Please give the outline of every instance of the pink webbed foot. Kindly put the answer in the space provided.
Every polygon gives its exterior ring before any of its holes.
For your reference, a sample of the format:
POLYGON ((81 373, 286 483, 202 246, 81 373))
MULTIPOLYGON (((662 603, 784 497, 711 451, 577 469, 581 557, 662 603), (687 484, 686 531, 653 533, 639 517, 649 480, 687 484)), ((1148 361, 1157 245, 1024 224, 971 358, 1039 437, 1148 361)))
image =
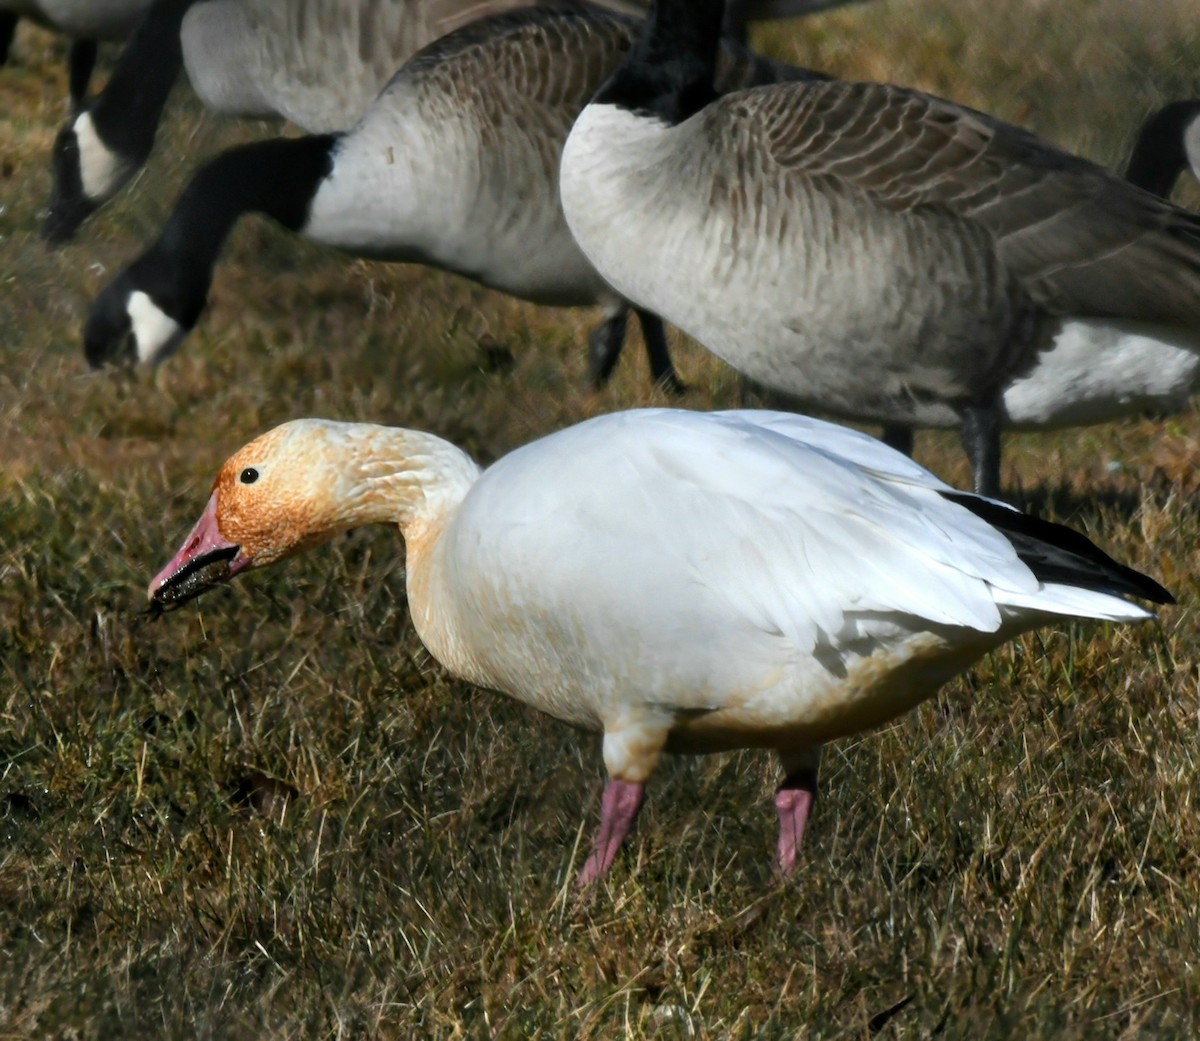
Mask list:
POLYGON ((776 872, 781 877, 787 877, 795 871, 802 839, 809 815, 817 795, 817 773, 815 769, 805 767, 788 774, 777 790, 774 800, 779 822, 779 835, 776 858, 776 872))
POLYGON ((632 828, 644 800, 645 785, 614 779, 608 782, 603 793, 601 819, 594 849, 578 875, 578 887, 582 889, 592 884, 609 870, 623 842, 632 828))

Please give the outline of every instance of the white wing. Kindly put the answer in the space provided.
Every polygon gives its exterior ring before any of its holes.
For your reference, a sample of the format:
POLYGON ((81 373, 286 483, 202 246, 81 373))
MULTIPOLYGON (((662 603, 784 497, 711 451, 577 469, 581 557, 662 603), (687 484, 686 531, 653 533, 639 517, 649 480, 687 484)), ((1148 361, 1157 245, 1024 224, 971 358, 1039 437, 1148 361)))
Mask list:
POLYGON ((863 434, 800 416, 761 412, 696 413, 648 409, 598 418, 519 449, 484 473, 455 521, 452 552, 455 586, 470 593, 459 598, 459 625, 505 647, 482 667, 504 689, 506 676, 536 674, 540 663, 553 658, 557 674, 616 689, 634 680, 651 696, 682 708, 709 708, 725 702, 731 691, 763 689, 796 665, 941 626, 992 634, 1035 624, 1051 613, 1142 619, 1147 613, 1115 596, 1066 588, 1064 599, 1038 580, 1000 532, 942 494, 950 488, 908 459, 863 434))

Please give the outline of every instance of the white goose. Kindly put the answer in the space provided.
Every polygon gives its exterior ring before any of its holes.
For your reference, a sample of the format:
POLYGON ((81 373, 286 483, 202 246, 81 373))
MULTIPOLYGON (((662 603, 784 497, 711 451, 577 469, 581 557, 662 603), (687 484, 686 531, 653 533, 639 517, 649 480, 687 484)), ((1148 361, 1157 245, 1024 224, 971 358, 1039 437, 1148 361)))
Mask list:
POLYGON ((1188 169, 1200 179, 1200 98, 1169 103, 1148 116, 1139 131, 1126 172, 1126 178, 1132 183, 1163 198, 1169 197, 1180 174, 1188 169))
POLYGON ((752 378, 833 414, 887 424, 897 443, 911 442, 911 427, 959 426, 974 464, 977 491, 997 492, 1001 426, 1045 427, 1102 421, 1149 407, 1179 407, 1200 380, 1200 220, 1019 129, 930 95, 880 84, 830 81, 763 86, 717 99, 710 85, 722 0, 657 0, 639 42, 575 124, 563 153, 561 188, 567 222, 594 266, 623 296, 678 326, 752 378))
MULTIPOLYGON (((84 332, 86 355, 93 366, 112 361, 157 362, 175 348, 201 316, 221 245, 242 214, 258 211, 313 240, 358 255, 429 264, 536 303, 558 306, 603 306, 607 316, 591 338, 592 379, 602 383, 615 364, 624 336, 629 310, 578 249, 563 220, 557 184, 559 154, 573 119, 634 39, 637 22, 587 4, 558 4, 491 17, 464 27, 424 49, 400 71, 354 129, 347 134, 272 140, 231 149, 206 165, 187 188, 157 242, 104 289, 93 305, 84 332)), ((717 81, 725 87, 810 75, 730 47, 722 61, 717 81)), ((660 321, 639 311, 655 381, 677 387, 660 321)))
POLYGON ((777 867, 790 873, 816 792, 819 749, 827 741, 878 725, 909 710, 982 655, 1020 632, 1063 616, 1133 622, 1153 617, 1124 596, 1172 602, 1159 584, 1113 561, 1079 533, 951 488, 904 456, 863 434, 815 420, 782 413, 649 410, 602 416, 528 444, 483 471, 461 450, 429 433, 304 419, 273 429, 233 455, 221 470, 200 521, 148 589, 154 607, 170 608, 245 570, 283 560, 364 523, 398 523, 406 544, 408 605, 418 634, 433 655, 456 676, 511 696, 566 722, 602 733, 607 782, 596 844, 579 877, 585 885, 607 872, 642 803, 645 784, 663 752, 703 753, 744 747, 773 750, 785 772, 775 800, 780 823, 777 867))

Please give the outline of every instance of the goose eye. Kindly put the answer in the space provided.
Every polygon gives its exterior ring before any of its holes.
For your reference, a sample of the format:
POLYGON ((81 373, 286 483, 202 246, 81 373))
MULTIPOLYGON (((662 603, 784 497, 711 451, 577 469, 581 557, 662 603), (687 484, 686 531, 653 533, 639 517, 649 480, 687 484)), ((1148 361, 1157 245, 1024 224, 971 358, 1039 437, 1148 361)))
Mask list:
POLYGON ((259 473, 255 468, 247 467, 240 473, 240 481, 244 484, 253 484, 259 479, 259 473))

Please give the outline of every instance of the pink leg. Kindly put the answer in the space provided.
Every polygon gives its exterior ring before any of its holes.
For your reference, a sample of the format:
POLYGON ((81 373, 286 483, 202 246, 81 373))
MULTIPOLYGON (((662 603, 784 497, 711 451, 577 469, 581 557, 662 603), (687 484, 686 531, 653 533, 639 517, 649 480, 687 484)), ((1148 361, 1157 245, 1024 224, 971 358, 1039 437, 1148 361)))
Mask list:
POLYGON ((611 866, 621 845, 631 829, 644 800, 644 784, 612 779, 606 785, 602 799, 602 815, 594 849, 581 870, 578 879, 579 888, 587 887, 605 874, 611 866))
POLYGON ((782 878, 794 873, 806 823, 817 794, 817 774, 815 769, 805 767, 788 774, 778 789, 774 800, 780 826, 775 869, 782 878))

